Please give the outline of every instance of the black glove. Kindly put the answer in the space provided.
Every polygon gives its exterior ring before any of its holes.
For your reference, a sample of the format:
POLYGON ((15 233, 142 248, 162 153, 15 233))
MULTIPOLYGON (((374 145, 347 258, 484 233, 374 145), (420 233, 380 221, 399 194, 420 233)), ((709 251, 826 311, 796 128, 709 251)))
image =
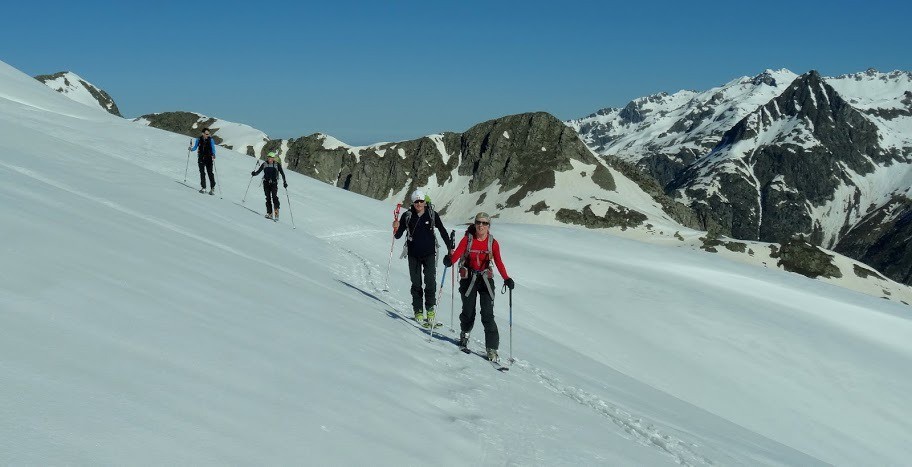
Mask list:
POLYGON ((449 254, 446 254, 443 259, 443 263, 445 267, 451 267, 452 265, 452 260, 449 254))
POLYGON ((284 188, 287 188, 288 186, 287 182, 284 182, 284 188))
POLYGON ((251 176, 255 176, 256 172, 254 171, 252 171, 251 174, 251 176))
POLYGON ((504 282, 505 285, 511 290, 515 287, 515 283, 513 279, 511 278, 507 278, 504 282))

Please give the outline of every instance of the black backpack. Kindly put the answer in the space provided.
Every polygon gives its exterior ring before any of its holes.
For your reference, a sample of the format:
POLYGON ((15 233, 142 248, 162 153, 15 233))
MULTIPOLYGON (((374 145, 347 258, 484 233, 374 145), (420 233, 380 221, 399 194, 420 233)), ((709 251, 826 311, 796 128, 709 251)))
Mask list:
MULTIPOLYGON (((413 235, 413 229, 409 224, 412 217, 412 208, 410 207, 406 212, 404 221, 406 225, 406 233, 407 231, 406 241, 403 246, 403 250, 400 258, 406 258, 408 253, 408 244, 412 241, 413 235)), ((433 203, 427 202, 425 207, 430 217, 430 228, 433 239, 434 237, 435 251, 435 259, 438 254, 439 246, 436 234, 434 233, 436 220, 436 213, 433 207, 433 203)), ((417 228, 417 221, 415 228, 417 228)))

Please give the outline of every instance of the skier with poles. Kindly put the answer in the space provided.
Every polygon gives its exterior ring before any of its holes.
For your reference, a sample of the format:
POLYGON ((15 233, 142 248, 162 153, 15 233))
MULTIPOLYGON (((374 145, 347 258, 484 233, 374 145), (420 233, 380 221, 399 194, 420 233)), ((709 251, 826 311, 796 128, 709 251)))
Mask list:
POLYGON ((201 137, 196 140, 194 145, 188 148, 188 151, 196 150, 198 154, 198 164, 200 176, 201 189, 198 191, 203 194, 206 190, 206 175, 204 172, 208 173, 210 184, 209 194, 214 196, 215 192, 216 181, 213 171, 213 166, 216 155, 215 142, 211 137, 209 128, 203 128, 201 137))
POLYGON ((266 208, 267 212, 265 217, 273 220, 277 222, 279 217, 279 210, 280 204, 278 194, 278 175, 282 176, 284 189, 288 187, 284 172, 275 152, 269 152, 265 161, 256 170, 251 172, 252 177, 263 171, 263 187, 266 198, 266 208))
POLYGON ((443 239, 449 255, 454 248, 450 243, 447 232, 440 218, 426 200, 425 195, 421 190, 416 190, 411 195, 412 205, 399 219, 393 221, 393 228, 396 232, 394 236, 397 239, 407 232, 402 258, 408 257, 411 285, 412 306, 415 320, 424 326, 428 327, 436 325, 436 256, 438 245, 434 231, 435 227, 443 239))
POLYGON ((494 317, 494 300, 493 265, 495 265, 504 281, 504 285, 512 291, 515 285, 514 281, 509 276, 501 259, 499 242, 490 235, 491 216, 484 212, 480 212, 475 217, 474 224, 469 226, 465 235, 451 256, 444 257, 444 266, 453 265, 453 258, 457 258, 459 268, 460 282, 459 290, 462 297, 462 311, 459 316, 461 330, 459 344, 461 348, 466 349, 469 341, 469 335, 473 328, 476 315, 476 297, 481 303, 481 319, 485 334, 485 342, 488 360, 495 363, 499 362, 498 350, 499 346, 499 333, 494 317))

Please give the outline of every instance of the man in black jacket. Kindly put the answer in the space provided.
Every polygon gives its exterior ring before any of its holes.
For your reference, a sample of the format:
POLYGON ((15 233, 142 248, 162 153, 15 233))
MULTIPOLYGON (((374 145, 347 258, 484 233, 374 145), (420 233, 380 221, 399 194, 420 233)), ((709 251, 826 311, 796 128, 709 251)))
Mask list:
POLYGON ((203 170, 207 171, 210 183, 209 195, 214 195, 216 182, 213 173, 213 167, 215 156, 215 142, 211 137, 209 128, 203 128, 201 137, 196 140, 194 145, 189 149, 190 151, 197 150, 198 154, 198 165, 200 173, 201 186, 200 193, 206 192, 206 175, 203 170))
POLYGON ((400 238, 404 233, 408 233, 405 246, 409 263, 412 303, 415 320, 422 324, 430 322, 436 322, 435 310, 436 288, 436 259, 437 245, 434 231, 435 227, 443 239, 449 255, 452 254, 453 247, 450 243, 447 232, 440 218, 426 202, 425 194, 420 190, 415 190, 411 197, 412 205, 408 211, 402 215, 401 219, 393 222, 393 227, 396 232, 395 238, 400 238), (427 309, 427 322, 423 310, 427 309), (422 291, 422 275, 424 286, 422 291), (424 303, 422 308, 422 293, 424 303))

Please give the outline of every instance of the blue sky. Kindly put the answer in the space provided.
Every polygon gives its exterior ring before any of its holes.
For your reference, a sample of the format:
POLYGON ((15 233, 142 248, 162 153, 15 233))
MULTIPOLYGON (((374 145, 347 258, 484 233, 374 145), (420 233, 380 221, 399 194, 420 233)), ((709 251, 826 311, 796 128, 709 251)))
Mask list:
POLYGON ((601 108, 622 106, 634 98, 663 91, 707 89, 743 75, 755 75, 767 68, 787 68, 799 74, 815 68, 827 76, 869 69, 912 70, 911 2, 786 2, 682 1, 668 2, 449 1, 328 1, 319 3, 265 0, 256 2, 95 2, 10 2, 2 7, 4 19, 0 34, 0 59, 30 75, 70 70, 109 92, 127 118, 158 111, 189 110, 252 125, 273 137, 296 137, 322 131, 354 145, 408 139, 444 131, 462 131, 479 122, 509 114, 543 110, 563 119, 583 117, 601 108))

